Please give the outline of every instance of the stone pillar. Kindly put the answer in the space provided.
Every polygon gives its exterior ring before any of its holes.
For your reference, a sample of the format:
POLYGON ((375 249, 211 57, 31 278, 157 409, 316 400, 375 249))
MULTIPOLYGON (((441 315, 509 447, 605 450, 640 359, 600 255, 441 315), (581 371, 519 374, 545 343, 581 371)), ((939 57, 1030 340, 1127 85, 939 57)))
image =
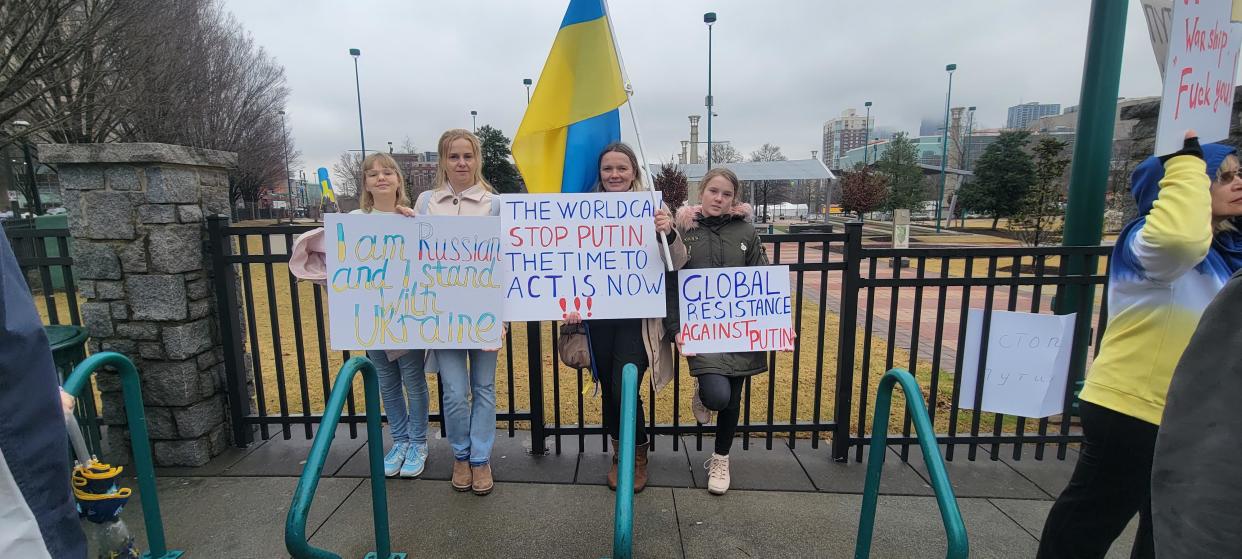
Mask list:
MULTIPOLYGON (((57 166, 73 239, 75 279, 83 299, 81 318, 90 335, 89 351, 117 351, 133 359, 141 377, 146 416, 156 464, 163 466, 199 466, 224 450, 227 444, 223 351, 213 316, 215 304, 210 282, 204 215, 229 213, 229 191, 226 170, 236 165, 236 154, 164 144, 126 144, 40 145, 43 162, 57 166)), ((96 375, 103 398, 102 418, 110 426, 105 442, 109 461, 124 461, 129 447, 119 383, 114 375, 96 375)))

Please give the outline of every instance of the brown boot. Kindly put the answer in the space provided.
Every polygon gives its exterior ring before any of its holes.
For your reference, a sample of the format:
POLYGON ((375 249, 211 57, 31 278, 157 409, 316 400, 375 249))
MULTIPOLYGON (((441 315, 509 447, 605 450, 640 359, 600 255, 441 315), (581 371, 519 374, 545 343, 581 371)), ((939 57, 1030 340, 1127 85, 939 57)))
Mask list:
POLYGON ((645 487, 648 481, 648 474, 647 470, 648 458, 648 451, 650 447, 650 442, 636 446, 635 463, 635 469, 633 481, 634 485, 633 490, 635 494, 640 493, 645 487))
POLYGON ((610 489, 615 491, 617 487, 618 479, 619 447, 619 441, 616 439, 611 439, 612 456, 610 468, 607 477, 607 482, 610 489))
POLYGON ((472 473, 468 461, 462 460, 455 460, 453 465, 451 482, 454 490, 461 492, 469 491, 472 487, 472 473))
POLYGON ((472 477, 472 489, 475 495, 482 496, 489 494, 493 490, 494 484, 490 464, 486 464, 479 466, 470 466, 472 477))

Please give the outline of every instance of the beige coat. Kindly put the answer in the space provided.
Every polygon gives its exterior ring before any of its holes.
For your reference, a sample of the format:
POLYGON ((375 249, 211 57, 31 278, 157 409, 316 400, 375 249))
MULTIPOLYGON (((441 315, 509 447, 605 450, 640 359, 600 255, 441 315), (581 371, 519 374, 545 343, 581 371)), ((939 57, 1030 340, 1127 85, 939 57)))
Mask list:
MULTIPOLYGON (((647 353, 652 373, 650 377, 653 390, 658 391, 674 379, 674 359, 671 340, 665 340, 663 317, 643 319, 642 327, 644 346, 647 353)), ((673 270, 680 270, 688 260, 686 248, 679 235, 670 235, 669 243, 669 252, 672 259, 673 270)), ((674 306, 667 306, 666 312, 678 313, 678 309, 674 306)), ((665 272, 668 274, 675 274, 675 272, 665 272)), ((663 250, 661 254, 663 260, 663 250)))
POLYGON ((481 185, 475 185, 456 195, 450 188, 442 188, 424 192, 419 195, 413 207, 416 213, 420 215, 445 216, 478 216, 499 215, 500 207, 500 200, 499 195, 489 191, 481 185))

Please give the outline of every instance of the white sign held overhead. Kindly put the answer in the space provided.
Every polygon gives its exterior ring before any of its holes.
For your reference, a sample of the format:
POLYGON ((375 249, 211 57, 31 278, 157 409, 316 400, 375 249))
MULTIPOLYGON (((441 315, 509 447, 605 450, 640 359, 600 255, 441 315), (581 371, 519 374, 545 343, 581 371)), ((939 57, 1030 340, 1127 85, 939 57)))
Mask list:
POLYGON ((1042 418, 1061 413, 1067 378, 1076 314, 1055 315, 992 311, 986 353, 981 352, 983 309, 970 309, 968 316, 958 404, 961 409, 975 409, 974 400, 981 356, 986 355, 980 411, 1032 418, 1042 418))
POLYGON ((1238 63, 1239 46, 1242 42, 1242 25, 1231 22, 1232 0, 1174 1, 1164 78, 1164 84, 1155 145, 1155 155, 1166 155, 1181 150, 1186 130, 1195 130, 1203 144, 1228 138, 1238 63))

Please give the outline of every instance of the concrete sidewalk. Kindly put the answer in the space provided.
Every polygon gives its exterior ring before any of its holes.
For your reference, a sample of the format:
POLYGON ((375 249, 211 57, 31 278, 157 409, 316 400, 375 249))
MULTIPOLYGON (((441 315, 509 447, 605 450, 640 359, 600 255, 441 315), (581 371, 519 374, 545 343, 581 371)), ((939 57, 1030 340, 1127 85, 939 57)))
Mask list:
MULTIPOLYGON (((753 439, 747 451, 737 441, 731 454, 733 487, 725 497, 706 493, 703 462, 710 453, 711 438, 697 451, 695 437, 683 437, 674 451, 671 437, 659 437, 651 457, 652 486, 635 498, 634 557, 853 557, 865 465, 832 463, 826 444, 812 450, 808 440, 798 440, 793 450, 777 439, 769 451, 761 439, 753 439)), ((608 459, 595 436, 587 439, 586 450, 579 454, 575 438, 559 455, 529 456, 529 433, 519 432, 517 438, 499 437, 494 454, 497 489, 486 498, 453 491, 446 481, 451 460, 444 440, 433 440, 424 479, 386 481, 393 548, 416 557, 605 557, 611 552, 614 494, 603 485, 608 459)), ((276 438, 245 449, 232 450, 203 468, 160 471, 160 497, 169 546, 187 551, 187 557, 284 558, 283 524, 309 443, 299 429, 290 440, 276 438)), ((956 460, 947 464, 970 539, 971 557, 1033 557, 1051 500, 1065 483, 1076 457, 1072 449, 1066 462, 1055 460, 1055 447, 1049 447, 1044 461, 1032 460, 1033 446, 1020 461, 1011 460, 1012 447, 995 461, 981 446, 977 461, 967 462, 965 448, 959 447, 956 460)), ((352 559, 374 549, 369 478, 365 478, 366 452, 363 439, 352 439, 340 428, 307 524, 312 544, 352 559)), ((917 447, 912 447, 908 464, 902 462, 895 446, 886 459, 872 557, 943 557, 946 538, 917 447)), ((136 496, 124 514, 137 536, 142 534, 141 506, 136 496)), ((1133 522, 1108 557, 1127 557, 1133 534, 1133 522)))

